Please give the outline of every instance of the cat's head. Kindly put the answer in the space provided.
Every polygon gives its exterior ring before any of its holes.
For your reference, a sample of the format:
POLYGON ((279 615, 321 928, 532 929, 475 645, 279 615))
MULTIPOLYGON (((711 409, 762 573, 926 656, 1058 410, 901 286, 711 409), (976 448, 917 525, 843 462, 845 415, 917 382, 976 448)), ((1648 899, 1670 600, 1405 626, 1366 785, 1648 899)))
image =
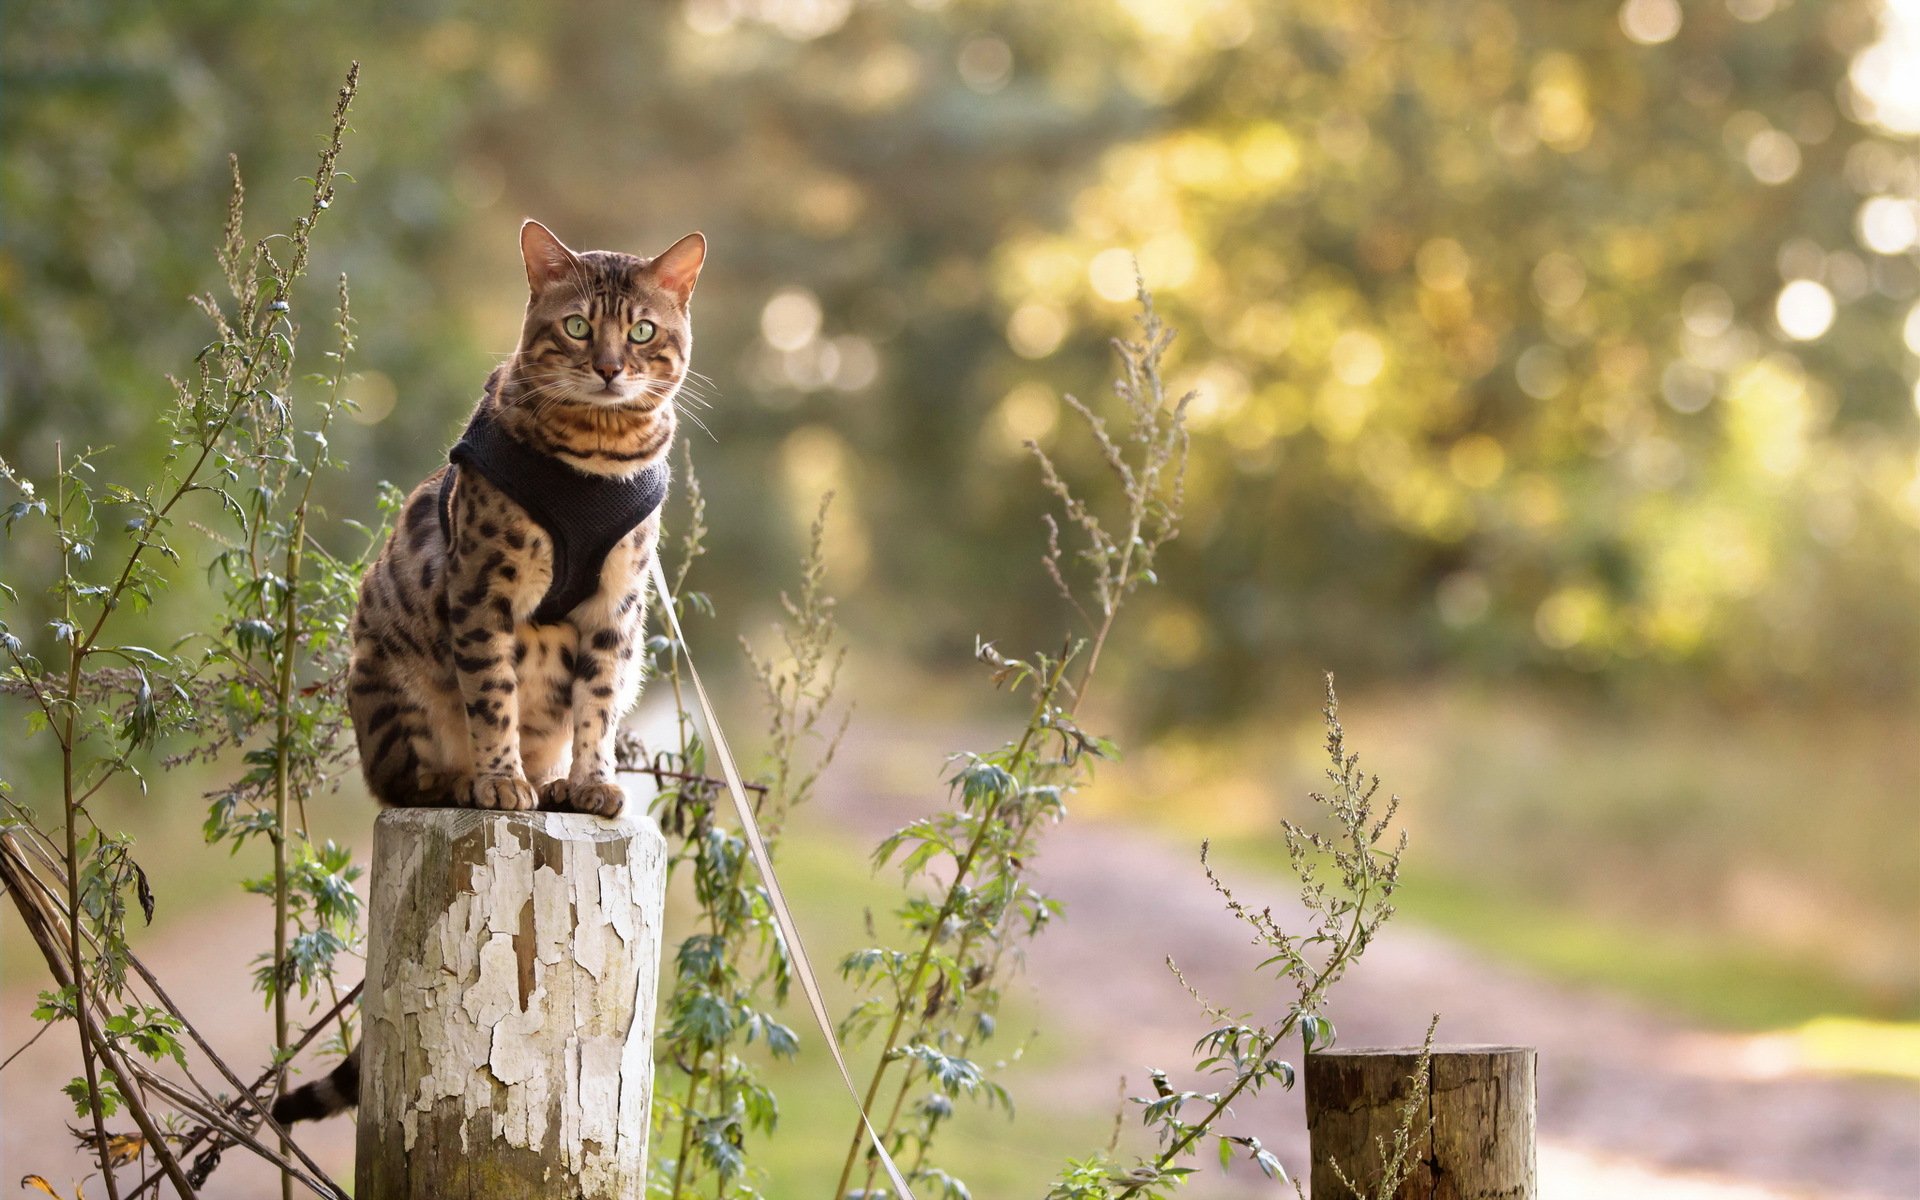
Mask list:
POLYGON ((669 402, 685 378, 692 346, 689 300, 706 254, 703 234, 688 234, 652 260, 611 251, 574 252, 537 221, 526 220, 519 238, 531 293, 515 366, 527 399, 650 409, 669 402))

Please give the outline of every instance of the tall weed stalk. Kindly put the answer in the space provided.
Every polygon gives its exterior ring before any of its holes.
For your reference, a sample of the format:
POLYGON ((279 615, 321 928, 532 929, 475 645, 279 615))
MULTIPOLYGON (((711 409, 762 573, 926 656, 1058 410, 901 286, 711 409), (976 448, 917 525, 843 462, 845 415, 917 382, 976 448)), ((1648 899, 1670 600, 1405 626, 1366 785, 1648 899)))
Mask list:
MULTIPOLYGON (((878 1039, 877 1058, 863 1097, 888 1152, 905 1161, 910 1178, 956 1200, 969 1196, 965 1182, 932 1160, 933 1145, 959 1099, 979 1099, 1011 1110, 1010 1097, 975 1057, 976 1046, 994 1034, 1002 994, 1022 944, 1042 930, 1061 908, 1032 885, 1026 868, 1044 830, 1065 815, 1069 798, 1091 779, 1096 761, 1114 756, 1112 743, 1083 729, 1077 720, 1122 607, 1140 586, 1153 582, 1157 552, 1178 533, 1188 441, 1184 415, 1191 396, 1168 397, 1161 366, 1174 337, 1142 285, 1137 337, 1113 341, 1122 369, 1112 391, 1125 425, 1116 436, 1093 407, 1067 396, 1117 488, 1116 503, 1083 499, 1038 444, 1027 443, 1078 547, 1071 557, 1063 546, 1061 521, 1048 513, 1044 569, 1084 627, 1066 635, 1060 650, 1011 657, 984 643, 976 651, 994 684, 1027 696, 1026 717, 1017 734, 996 750, 954 754, 947 775, 952 807, 915 821, 880 842, 875 865, 896 862, 911 893, 896 915, 907 945, 865 947, 844 959, 842 975, 869 993, 841 1022, 844 1037, 878 1039)), ((854 1126, 833 1197, 874 1196, 878 1158, 867 1147, 864 1126, 854 1126)))
MULTIPOLYGON (((709 1192, 718 1197, 757 1195, 748 1168, 748 1139, 772 1132, 779 1114, 776 1099, 745 1054, 757 1042, 778 1058, 793 1055, 798 1036, 774 1015, 790 985, 788 954, 743 836, 726 815, 721 781, 706 775, 706 748, 679 706, 674 747, 652 755, 631 742, 625 755, 630 767, 653 775, 662 787, 653 807, 675 846, 669 870, 688 872, 700 927, 681 941, 676 951, 659 1044, 658 1067, 665 1077, 656 1091, 650 1195, 675 1199, 709 1192)), ((796 592, 780 594, 783 615, 776 650, 764 657, 742 638, 748 664, 760 687, 767 724, 768 759, 753 790, 755 814, 770 850, 776 849, 788 813, 807 800, 836 751, 849 719, 833 703, 845 654, 834 617, 834 600, 825 590, 825 537, 830 495, 813 521, 796 592)), ((689 482, 689 514, 674 591, 683 619, 687 610, 712 611, 704 595, 682 587, 703 546, 704 505, 689 461, 683 473, 689 482)), ((683 649, 662 632, 650 645, 679 701, 683 649)))
MULTIPOLYGON (((1283 838, 1308 924, 1292 933, 1270 907, 1254 908, 1240 900, 1209 863, 1205 844, 1200 856, 1207 878, 1233 916, 1247 926, 1268 955, 1258 969, 1273 976, 1281 994, 1269 1019, 1230 1014, 1188 987, 1214 1024, 1195 1042, 1192 1074, 1205 1082, 1180 1088, 1165 1071, 1150 1072, 1152 1094, 1131 1099, 1159 1148, 1154 1153, 1122 1162, 1115 1147, 1070 1163, 1047 1194, 1049 1200, 1166 1200, 1191 1173, 1206 1142, 1212 1140, 1222 1168, 1242 1156, 1271 1179, 1288 1180, 1283 1164, 1255 1135, 1230 1125, 1234 1102, 1252 1098, 1272 1084, 1289 1090, 1297 1079, 1295 1067, 1278 1056, 1287 1040, 1298 1036, 1303 1054, 1332 1045, 1336 1029, 1323 1013, 1328 993, 1363 954, 1392 912, 1406 836, 1394 827, 1400 799, 1378 800, 1379 778, 1362 773, 1339 720, 1332 675, 1326 677, 1324 716, 1330 790, 1309 795, 1329 833, 1284 821, 1283 838)), ((1395 1142, 1403 1151, 1390 1170, 1404 1168, 1410 1114, 1405 1114, 1395 1142)), ((1169 958, 1168 967, 1186 984, 1177 964, 1169 958)))
MULTIPOLYGON (((0 462, 0 479, 15 493, 3 516, 8 538, 52 537, 59 571, 50 592, 54 615, 38 631, 0 626, 7 668, 0 690, 26 702, 30 729, 54 740, 60 771, 57 827, 42 824, 47 805, 7 801, 0 871, 57 984, 34 1014, 44 1022, 74 1021, 81 1071, 66 1090, 90 1128, 104 1189, 111 1200, 143 1193, 164 1178, 180 1196, 193 1196, 228 1146, 243 1146, 280 1166, 287 1195, 296 1181, 322 1196, 343 1194, 280 1130, 276 1148, 253 1133, 266 1118, 260 1093, 280 1086, 294 1042, 288 996, 330 986, 333 958, 355 940, 354 868, 340 848, 315 845, 306 832, 305 799, 328 783, 342 759, 339 683, 345 621, 361 563, 339 559, 314 537, 313 478, 329 466, 327 430, 342 406, 341 376, 352 339, 344 279, 340 282, 328 370, 297 382, 295 283, 307 272, 314 230, 336 198, 339 159, 358 78, 357 64, 339 93, 305 210, 288 231, 248 243, 242 229, 244 194, 237 169, 219 260, 229 299, 197 298, 215 333, 183 378, 173 378, 166 457, 146 484, 97 452, 57 450, 50 486, 0 462), (157 755, 163 767, 239 762, 243 774, 216 794, 207 836, 238 848, 254 835, 269 839, 273 869, 247 887, 272 899, 275 937, 256 977, 276 1017, 269 1071, 249 1087, 214 1053, 127 944, 126 923, 132 905, 150 922, 158 900, 129 836, 95 820, 95 802, 149 786, 143 767, 157 755), (138 620, 180 578, 189 553, 211 543, 222 614, 213 631, 171 643, 157 622, 138 620), (117 1171, 150 1156, 158 1170, 124 1194, 117 1171), (138 1132, 113 1133, 107 1123, 124 1109, 138 1132), (220 1079, 202 1083, 188 1049, 220 1079), (189 1167, 181 1153, 203 1147, 189 1167)), ((0 583, 12 613, 27 611, 13 587, 0 583)))

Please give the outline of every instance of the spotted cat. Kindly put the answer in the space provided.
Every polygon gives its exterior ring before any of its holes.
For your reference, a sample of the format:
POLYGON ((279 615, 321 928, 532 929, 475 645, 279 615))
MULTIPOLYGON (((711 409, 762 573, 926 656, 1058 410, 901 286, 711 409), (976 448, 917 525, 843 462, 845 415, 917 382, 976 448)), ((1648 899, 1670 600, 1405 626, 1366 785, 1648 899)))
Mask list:
MULTIPOLYGON (((363 582, 352 624, 349 705, 367 786, 384 805, 570 810, 613 817, 624 798, 612 774, 617 725, 639 696, 647 569, 657 543, 679 392, 693 347, 688 304, 706 253, 702 234, 689 234, 652 260, 608 251, 572 252, 541 223, 522 225, 521 246, 530 292, 519 348, 491 377, 450 462, 412 491, 393 535, 363 582)), ((327 1076, 278 1098, 272 1113, 281 1123, 325 1117, 358 1103, 358 1052, 327 1076)))
POLYGON ((692 345, 689 301, 706 253, 703 235, 692 233, 652 260, 609 251, 572 252, 543 225, 529 219, 520 230, 530 294, 518 349, 493 375, 451 462, 409 495, 397 528, 364 581, 354 619, 349 704, 368 788, 384 804, 562 809, 614 816, 624 801, 612 773, 617 723, 638 698, 647 567, 658 537, 678 391, 686 377, 692 345))

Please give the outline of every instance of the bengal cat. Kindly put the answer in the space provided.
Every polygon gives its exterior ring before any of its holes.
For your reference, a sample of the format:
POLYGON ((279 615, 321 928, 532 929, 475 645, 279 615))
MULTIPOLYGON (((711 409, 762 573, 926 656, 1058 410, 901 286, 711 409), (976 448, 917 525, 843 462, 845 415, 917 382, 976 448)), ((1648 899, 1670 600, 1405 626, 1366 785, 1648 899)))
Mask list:
POLYGON ((572 252, 540 223, 528 220, 520 237, 530 294, 518 349, 493 375, 453 459, 409 495, 398 527, 365 579, 354 621, 349 703, 368 787, 384 804, 468 806, 510 810, 549 808, 615 816, 624 798, 612 775, 616 727, 639 695, 646 571, 657 541, 678 392, 688 371, 692 340, 688 303, 705 256, 705 238, 692 233, 652 260, 609 251, 572 252))
MULTIPOLYGON (((451 460, 409 494, 398 526, 364 580, 353 622, 348 703, 368 788, 385 805, 567 810, 614 817, 624 798, 613 776, 614 735, 640 691, 646 572, 657 544, 678 393, 686 377, 692 345, 689 302, 706 253, 702 234, 689 234, 652 260, 609 251, 573 252, 541 224, 528 220, 519 237, 530 291, 519 347, 492 375, 451 460)), ((358 1102, 357 1053, 325 1077, 280 1097, 272 1111, 282 1123, 328 1116, 358 1102)))

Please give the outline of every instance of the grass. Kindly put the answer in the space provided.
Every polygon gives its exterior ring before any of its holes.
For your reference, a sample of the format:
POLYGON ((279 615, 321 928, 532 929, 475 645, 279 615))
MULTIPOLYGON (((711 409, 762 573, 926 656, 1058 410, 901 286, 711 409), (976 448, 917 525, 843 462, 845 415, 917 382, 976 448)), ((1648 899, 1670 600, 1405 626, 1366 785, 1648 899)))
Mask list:
POLYGON ((1404 881, 1402 912, 1408 919, 1440 930, 1481 951, 1570 983, 1610 987, 1712 1026, 1744 1030, 1776 1029, 1795 1025, 1822 1014, 1869 1014, 1920 1016, 1913 1007, 1802 959, 1739 943, 1697 930, 1652 928, 1642 922, 1614 920, 1532 898, 1503 897, 1469 878, 1414 874, 1404 881))
MULTIPOLYGON (((1909 934, 1920 916, 1920 890, 1910 865, 1920 859, 1920 826, 1910 808, 1920 789, 1920 757, 1911 754, 1912 712, 1760 710, 1729 713, 1679 699, 1634 706, 1438 683, 1420 689, 1347 697, 1342 717, 1389 786, 1406 796, 1413 839, 1402 913, 1501 958, 1568 982, 1609 987, 1716 1027, 1737 1030, 1794 1027, 1827 1015, 1900 1022, 1920 1018, 1920 957, 1909 934)), ((1273 824, 1319 781, 1300 768, 1314 761, 1314 727, 1290 714, 1279 736, 1260 729, 1152 746, 1105 780, 1104 806, 1216 839, 1266 869, 1282 870, 1273 824), (1210 796, 1206 809, 1167 801, 1182 794, 1210 796)))
MULTIPOLYGON (((838 980, 837 963, 847 951, 872 943, 864 925, 868 911, 883 934, 900 895, 892 869, 869 871, 864 848, 828 831, 802 829, 799 821, 784 833, 777 863, 834 1017, 840 1016, 855 995, 838 980)), ((840 1166, 854 1123, 854 1108, 796 988, 783 1016, 802 1037, 799 1057, 765 1063, 763 1077, 781 1099, 781 1118, 774 1136, 754 1146, 749 1158, 765 1175, 758 1185, 765 1196, 824 1196, 840 1166)), ((1111 1113, 1099 1107, 1075 1112, 1035 1101, 1017 1109, 1012 1120, 1000 1110, 963 1102, 943 1132, 937 1159, 965 1181, 976 1196, 1038 1195, 1058 1172, 1065 1153, 1103 1145, 1111 1130, 1111 1113)), ((1001 1035, 985 1048, 995 1055, 1021 1054, 1001 1077, 1021 1103, 1026 1075, 1083 1052, 1066 1024, 1037 1011, 1032 999, 1015 987, 1002 1013, 1001 1035), (1047 1034, 1023 1047, 1024 1032, 1044 1025, 1047 1034)), ((871 1064, 872 1047, 857 1042, 844 1047, 857 1079, 871 1064)), ((672 943, 686 910, 669 913, 667 939, 672 943)))
MULTIPOLYGON (((1570 983, 1608 987, 1715 1028, 1788 1031, 1801 1062, 1822 1070, 1920 1077, 1920 968, 1909 936, 1916 885, 1909 869, 1919 835, 1909 807, 1920 786, 1910 714, 1754 712, 1720 716, 1679 705, 1645 710, 1445 686, 1346 698, 1342 716, 1374 768, 1406 796, 1415 839, 1401 900, 1404 915, 1495 957, 1570 983)), ((1278 731, 1159 741, 1106 768, 1082 811, 1103 808, 1191 834, 1213 833, 1219 850, 1278 878, 1285 868, 1269 831, 1279 815, 1298 812, 1320 752, 1311 706, 1300 707, 1278 731)), ((1111 1125, 1106 1103, 1050 1103, 1048 1068, 1099 1054, 1059 1013, 1045 1013, 1015 988, 996 1052, 1011 1055, 1036 1025, 1046 1031, 1003 1076, 1021 1107, 1015 1117, 967 1104, 944 1134, 942 1158, 981 1196, 1039 1194, 1065 1157, 1105 1143, 1111 1125)), ((867 910, 884 932, 899 894, 893 873, 869 871, 864 844, 806 817, 788 827, 780 864, 836 1017, 850 998, 834 971, 843 953, 869 942, 867 910)), ((798 1060, 768 1064, 766 1077, 783 1101, 780 1128, 752 1153, 766 1196, 820 1196, 838 1168, 852 1125, 851 1105, 797 995, 784 1012, 804 1043, 798 1060)), ((260 865, 251 849, 237 862, 200 844, 196 780, 168 778, 163 798, 122 814, 141 835, 141 858, 157 870, 163 926, 241 899, 233 878, 260 865)), ((913 726, 906 785, 924 786, 937 751, 968 718, 964 706, 913 726)), ((317 802, 331 831, 364 841, 374 810, 353 793, 317 802)), ((872 1062, 870 1046, 848 1047, 856 1075, 872 1062)), ((686 928, 684 906, 669 916, 669 944, 686 928)), ((934 686, 928 704, 952 693, 934 686)))

